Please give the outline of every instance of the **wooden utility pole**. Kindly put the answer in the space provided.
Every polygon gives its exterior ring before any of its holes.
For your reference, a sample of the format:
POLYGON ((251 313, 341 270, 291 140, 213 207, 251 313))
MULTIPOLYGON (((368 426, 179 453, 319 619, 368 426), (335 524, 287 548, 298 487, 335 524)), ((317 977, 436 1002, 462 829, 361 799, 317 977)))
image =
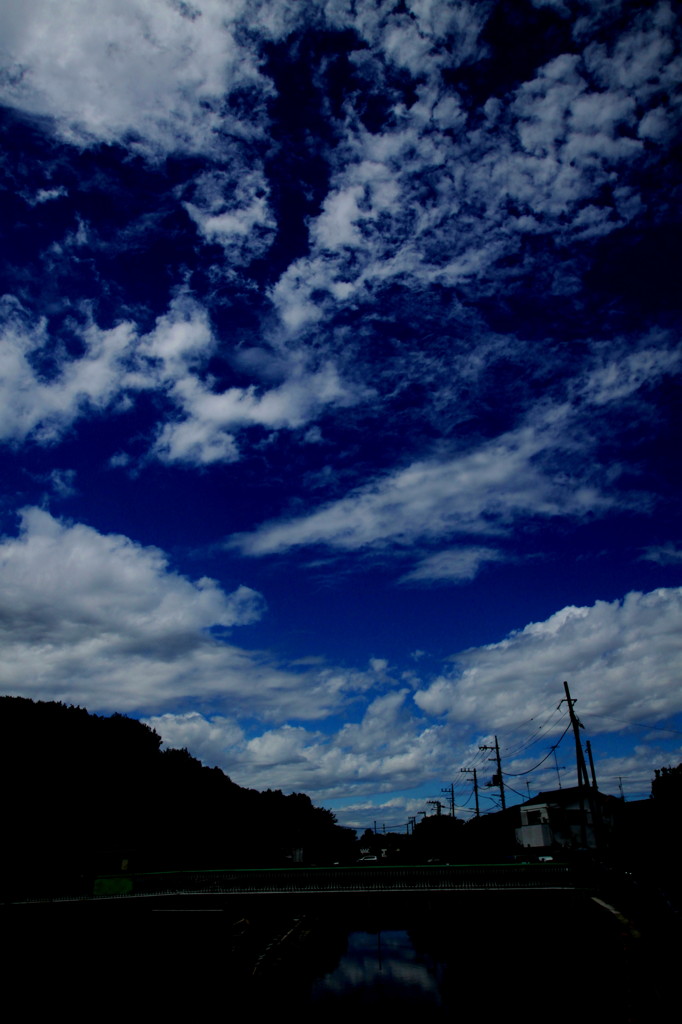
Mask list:
POLYGON ((504 791, 504 786, 498 740, 495 735, 495 746, 479 746, 479 750, 484 751, 490 750, 495 752, 495 757, 488 760, 495 760, 497 765, 497 771, 492 780, 492 786, 499 786, 501 800, 502 810, 506 810, 506 803, 504 791))
POLYGON ((443 794, 448 793, 450 798, 450 805, 451 815, 453 819, 455 816, 454 787, 454 783, 451 783, 449 787, 445 789, 440 789, 443 794))
POLYGON ((565 680, 563 684, 566 697, 560 701, 559 708, 565 699, 567 704, 574 735, 576 751, 576 762, 578 778, 578 786, 581 787, 589 788, 589 781, 579 733, 579 729, 584 727, 577 717, 573 706, 577 701, 571 698, 568 684, 565 680))
POLYGON ((588 795, 590 801, 596 845, 599 846, 604 834, 602 814, 602 807, 600 802, 595 769, 590 740, 588 738, 586 745, 592 780, 592 789, 588 795))
POLYGON ((576 700, 571 698, 568 683, 564 681, 565 698, 560 701, 559 708, 565 699, 568 708, 575 741, 578 784, 578 792, 580 805, 581 835, 581 841, 583 848, 587 848, 587 827, 585 805, 585 796, 587 795, 592 815, 593 829, 595 824, 595 813, 585 761, 579 732, 580 728, 585 728, 577 717, 573 706, 576 700))
MULTIPOLYGON (((557 744, 552 748, 554 756, 556 773, 557 773, 558 786, 561 791, 562 787, 560 772, 560 768, 558 764, 558 759, 556 751, 557 749, 557 744)), ((561 766, 562 770, 565 766, 561 766)))
POLYGON ((586 742, 586 746, 590 767, 592 782, 592 786, 595 791, 599 790, 598 789, 593 758, 590 740, 588 739, 586 742))
POLYGON ((477 773, 477 768, 463 768, 459 771, 468 773, 469 772, 473 773, 474 781, 475 806, 476 808, 476 818, 480 817, 479 800, 478 792, 477 773))

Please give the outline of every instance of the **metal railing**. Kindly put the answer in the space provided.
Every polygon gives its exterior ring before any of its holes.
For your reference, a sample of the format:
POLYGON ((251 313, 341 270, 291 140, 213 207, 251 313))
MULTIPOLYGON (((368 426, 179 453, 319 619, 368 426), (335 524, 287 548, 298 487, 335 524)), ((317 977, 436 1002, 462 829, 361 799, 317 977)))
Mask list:
POLYGON ((318 893, 343 892, 494 890, 533 889, 580 889, 589 887, 590 881, 583 870, 564 863, 518 864, 427 865, 387 865, 342 867, 209 870, 123 874, 100 876, 94 881, 93 894, 95 898, 156 896, 178 894, 318 893))

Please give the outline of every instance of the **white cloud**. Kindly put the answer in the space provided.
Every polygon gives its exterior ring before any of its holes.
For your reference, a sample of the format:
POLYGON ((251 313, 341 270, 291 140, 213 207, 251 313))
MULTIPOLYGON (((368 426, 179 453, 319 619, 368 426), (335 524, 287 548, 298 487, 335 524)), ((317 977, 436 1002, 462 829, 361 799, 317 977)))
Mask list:
POLYGON ((251 133, 260 129, 254 114, 249 126, 240 125, 222 108, 223 97, 236 88, 253 88, 267 93, 269 86, 260 75, 257 56, 238 34, 237 24, 246 9, 242 0, 200 0, 188 5, 140 0, 63 0, 58 5, 46 0, 12 0, 4 5, 0 23, 6 69, 0 99, 27 112, 53 118, 60 134, 73 143, 122 142, 154 156, 172 150, 209 153, 220 151, 223 132, 251 133))
POLYGON ((661 748, 648 744, 636 744, 631 754, 623 756, 596 756, 596 774, 599 787, 601 791, 618 794, 621 782, 628 793, 637 793, 644 797, 649 794, 655 770, 671 763, 674 764, 682 761, 682 746, 678 746, 676 750, 662 752, 661 748))
MULTIPOLYGON (((326 3, 327 17, 355 28, 370 45, 350 55, 370 89, 382 90, 389 111, 381 130, 367 130, 351 96, 346 102, 342 141, 329 156, 333 176, 319 215, 309 221, 310 253, 287 268, 271 293, 285 330, 295 335, 318 324, 339 307, 373 300, 373 290, 390 280, 412 289, 432 283, 486 287, 502 273, 498 261, 519 251, 519 234, 550 234, 560 242, 600 237, 626 225, 643 210, 639 185, 630 172, 649 158, 643 139, 663 141, 671 136, 679 111, 680 59, 673 53, 670 7, 663 3, 637 17, 612 48, 589 43, 583 53, 559 54, 509 94, 481 101, 485 119, 470 117, 455 90, 444 91, 441 74, 444 59, 450 69, 461 59, 472 63, 484 54, 477 37, 489 12, 480 5, 414 3, 411 18, 388 5, 363 5, 356 17, 346 4, 326 3), (385 63, 398 64, 412 73, 416 100, 408 108, 401 93, 386 82, 385 63)), ((588 20, 595 29, 596 12, 588 20)))
MULTIPOLYGON (((397 688, 381 693, 368 691, 371 698, 360 721, 345 723, 333 731, 284 724, 249 737, 231 716, 171 712, 147 719, 169 745, 187 746, 207 763, 220 765, 240 785, 308 791, 325 800, 343 798, 342 817, 350 822, 359 811, 381 806, 406 814, 424 806, 423 788, 432 782, 438 797, 443 779, 452 778, 453 766, 478 764, 482 782, 487 763, 478 746, 492 743, 493 733, 499 731, 507 773, 523 772, 537 764, 538 756, 513 754, 520 738, 526 737, 530 718, 549 745, 565 729, 568 714, 554 711, 563 695, 562 680, 568 676, 577 711, 593 738, 598 776, 605 791, 617 790, 617 776, 622 774, 628 794, 646 791, 654 768, 667 761, 671 754, 646 741, 625 758, 603 753, 599 736, 663 719, 682 710, 678 683, 682 657, 681 626, 682 588, 630 594, 621 602, 598 602, 590 608, 565 607, 543 622, 531 624, 497 643, 471 649, 454 658, 455 670, 414 695, 417 712, 409 688, 397 688), (349 798, 403 791, 378 805, 377 799, 346 806, 349 798), (409 797, 409 790, 422 788, 422 796, 409 797)), ((532 776, 533 789, 556 787, 553 765, 532 776)), ((570 742, 561 759, 571 772, 570 742)), ((386 674, 378 659, 372 671, 386 674)))
POLYGON ((676 565, 682 563, 682 550, 670 541, 666 544, 648 547, 640 557, 643 560, 651 561, 661 565, 676 565))
POLYGON ((0 440, 17 443, 28 438, 43 444, 56 441, 82 416, 112 408, 125 410, 140 391, 158 391, 165 396, 171 409, 162 418, 152 450, 162 461, 202 464, 239 459, 236 434, 253 425, 271 430, 303 428, 328 408, 354 405, 368 394, 368 388, 346 384, 331 360, 308 366, 306 354, 293 352, 272 359, 282 382, 268 390, 252 386, 217 391, 215 381, 203 372, 218 343, 205 309, 184 292, 176 297, 148 335, 139 336, 135 324, 127 322, 105 331, 93 324, 71 326, 85 348, 81 356, 68 357, 43 321, 31 325, 17 301, 5 296, 0 352, 0 440), (48 375, 41 368, 46 359, 53 365, 48 375))
POLYGON ((612 42, 593 42, 585 49, 585 58, 589 71, 597 77, 599 84, 608 89, 624 89, 636 96, 640 102, 644 102, 659 91, 660 85, 669 86, 679 83, 680 60, 676 52, 674 31, 677 21, 676 13, 668 2, 658 2, 639 12, 625 31, 612 42))
POLYGON ((251 534, 241 534, 230 541, 247 554, 262 555, 304 545, 322 544, 341 550, 356 550, 383 543, 410 544, 419 539, 458 533, 488 534, 502 531, 518 516, 550 516, 582 513, 605 502, 594 489, 543 469, 540 457, 557 444, 559 432, 565 427, 566 410, 558 408, 538 417, 535 424, 522 427, 454 458, 420 461, 382 477, 335 502, 300 518, 266 523, 251 534))
POLYGON ((339 28, 352 27, 383 59, 409 71, 415 76, 422 75, 436 76, 444 65, 451 67, 474 57, 482 51, 478 39, 488 13, 478 4, 459 1, 445 3, 435 0, 408 0, 405 11, 401 11, 393 0, 380 0, 376 3, 350 3, 346 0, 321 0, 329 24, 339 28))
POLYGON ((403 576, 401 582, 420 581, 436 582, 434 581, 464 582, 474 579, 484 564, 502 560, 505 556, 497 549, 482 547, 468 547, 462 546, 437 552, 424 558, 408 573, 403 576))
POLYGON ((473 3, 446 4, 412 0, 409 17, 393 11, 394 4, 360 5, 357 11, 335 0, 322 3, 292 5, 285 0, 195 0, 190 4, 136 0, 63 0, 58 8, 47 0, 7 0, 0 17, 5 72, 1 100, 24 111, 53 118, 61 136, 81 145, 94 141, 121 142, 153 156, 175 150, 213 154, 222 152, 226 137, 262 135, 266 121, 264 102, 274 89, 262 73, 262 43, 286 38, 299 24, 322 17, 329 27, 356 30, 379 57, 418 75, 438 76, 440 68, 473 58, 481 50, 477 39, 486 17, 473 3), (232 91, 248 89, 251 97, 248 121, 232 116, 223 101, 232 91))
POLYGON ((161 550, 138 545, 122 535, 104 535, 83 524, 63 524, 41 509, 24 510, 20 535, 0 543, 0 631, 4 645, 0 681, 4 692, 81 703, 94 710, 161 710, 172 704, 210 701, 236 712, 260 713, 265 720, 280 720, 289 715, 311 720, 326 714, 369 685, 372 676, 317 666, 294 671, 280 665, 264 653, 245 651, 224 641, 224 631, 254 622, 263 614, 263 597, 244 585, 227 595, 214 580, 203 578, 193 582, 171 570, 161 550))
POLYGON ((177 714, 167 713, 146 718, 146 723, 162 737, 166 746, 177 748, 187 747, 193 755, 209 765, 226 765, 226 753, 230 748, 244 745, 244 732, 234 719, 219 715, 207 718, 196 711, 177 714))
POLYGON ((68 195, 68 190, 62 186, 59 187, 38 189, 34 194, 22 193, 22 197, 32 206, 39 205, 68 195))
POLYGON ((649 340, 658 341, 658 345, 648 343, 648 339, 635 351, 617 353, 615 344, 610 350, 608 360, 588 374, 581 386, 582 392, 590 403, 598 406, 628 398, 642 388, 658 383, 663 377, 677 373, 682 362, 682 354, 677 347, 665 347, 670 340, 663 336, 649 340))
POLYGON ((561 699, 563 679, 568 679, 579 715, 616 716, 623 725, 629 722, 654 722, 682 711, 679 681, 682 663, 682 588, 657 589, 647 594, 632 592, 621 601, 599 601, 590 607, 566 607, 543 622, 532 623, 499 642, 467 651, 453 659, 455 666, 451 674, 445 674, 414 696, 419 707, 433 715, 446 714, 453 720, 491 729, 513 729, 561 699))
POLYGON ((5 538, 1 548, 2 570, 3 623, 20 631, 24 622, 29 630, 48 638, 53 628, 61 629, 65 621, 72 626, 89 622, 112 633, 134 635, 188 635, 212 625, 229 627, 254 621, 261 615, 262 598, 247 587, 226 596, 214 581, 206 578, 193 583, 169 570, 165 556, 157 549, 140 547, 121 535, 104 535, 82 524, 66 525, 39 508, 30 508, 22 512, 22 531, 18 538, 5 538))
POLYGON ((76 476, 76 471, 72 469, 60 469, 54 468, 49 475, 49 483, 57 497, 62 498, 66 498, 74 496, 78 491, 75 484, 76 476))
POLYGON ((212 171, 199 175, 192 184, 191 199, 183 204, 202 236, 207 242, 221 245, 231 266, 247 263, 264 254, 274 238, 276 222, 269 205, 269 186, 260 162, 251 155, 250 163, 233 156, 230 162, 230 170, 212 171))
POLYGON ((236 460, 240 456, 235 434, 249 427, 260 426, 270 431, 302 428, 328 408, 355 405, 366 393, 366 389, 351 386, 342 380, 334 364, 330 360, 311 368, 304 353, 294 351, 277 355, 271 362, 282 380, 278 386, 263 390, 254 386, 217 389, 214 381, 201 375, 201 370, 208 357, 218 346, 204 309, 186 295, 180 295, 171 304, 168 313, 158 319, 155 329, 140 341, 139 354, 151 364, 141 363, 139 386, 161 388, 175 407, 177 413, 160 426, 153 451, 162 461, 201 464, 236 460))
MULTIPOLYGON (((386 545, 410 546, 421 540, 442 539, 458 535, 479 536, 504 534, 519 518, 577 516, 604 512, 618 502, 624 506, 633 499, 609 494, 608 487, 619 471, 615 465, 601 467, 592 457, 597 438, 609 435, 608 406, 628 400, 647 401, 647 390, 679 370, 680 356, 672 337, 663 332, 640 339, 615 339, 607 346, 597 345, 583 373, 565 383, 566 403, 536 405, 519 427, 450 457, 422 459, 373 479, 342 498, 303 515, 266 522, 252 532, 232 537, 228 543, 249 555, 264 555, 303 546, 320 545, 345 552, 386 545)), ((402 581, 473 579, 483 564, 500 560, 505 556, 487 545, 468 544, 426 556, 402 577, 402 581)))
POLYGON ((323 799, 355 793, 387 792, 396 788, 416 786, 425 779, 438 777, 452 752, 447 727, 426 723, 415 717, 406 701, 408 690, 404 689, 373 697, 360 722, 345 724, 333 735, 286 724, 247 739, 237 728, 232 720, 218 716, 202 717, 196 714, 167 714, 147 719, 169 745, 187 746, 207 763, 220 765, 239 784, 259 788, 274 787, 311 792, 323 799))
POLYGON ((109 330, 102 330, 92 323, 79 331, 85 351, 81 357, 72 359, 64 358, 55 375, 48 379, 40 370, 41 360, 53 357, 46 323, 28 324, 18 304, 8 297, 3 298, 4 321, 0 349, 0 439, 11 441, 22 440, 31 435, 43 443, 55 440, 85 411, 102 410, 116 400, 124 389, 127 362, 132 352, 135 328, 129 323, 123 323, 109 330))
MULTIPOLYGON (((454 88, 444 89, 441 70, 484 57, 480 34, 490 11, 483 5, 412 0, 402 12, 392 3, 354 5, 335 0, 300 7, 275 0, 246 6, 241 0, 199 0, 193 5, 135 0, 67 0, 58 8, 44 0, 5 4, 5 53, 13 55, 14 69, 4 78, 5 102, 55 118, 60 132, 77 141, 119 141, 154 155, 176 148, 199 151, 217 159, 177 194, 204 241, 223 247, 226 273, 264 254, 277 230, 262 154, 240 149, 234 138, 263 131, 268 116, 262 103, 273 87, 261 76, 262 41, 284 38, 303 23, 354 29, 367 44, 348 55, 369 86, 382 92, 387 104, 386 124, 377 132, 362 124, 363 91, 348 97, 338 117, 338 143, 325 151, 331 180, 318 215, 309 220, 310 253, 287 266, 270 292, 285 337, 300 344, 269 392, 259 387, 218 389, 205 373, 207 355, 225 340, 213 338, 205 311, 180 311, 177 299, 149 337, 139 338, 134 324, 119 326, 117 335, 91 327, 89 359, 63 360, 64 373, 44 385, 35 367, 50 332, 44 324, 9 339, 8 402, 0 419, 0 437, 53 439, 83 412, 111 405, 137 388, 164 390, 172 413, 159 424, 154 453, 163 460, 204 464, 240 458, 239 432, 254 424, 270 430, 299 428, 328 408, 346 408, 368 397, 343 379, 343 355, 334 353, 324 325, 342 306, 376 306, 376 291, 396 282, 407 291, 434 284, 493 289, 504 258, 517 253, 523 235, 550 233, 560 241, 600 237, 633 220, 643 203, 628 174, 675 119, 674 97, 678 60, 671 42, 672 9, 664 3, 638 15, 613 45, 589 43, 582 54, 560 54, 508 94, 488 99, 474 118, 454 88), (251 89, 245 122, 233 125, 224 100, 232 89, 251 89), (408 106, 386 70, 398 66, 413 75, 414 101, 408 106), (195 331, 197 347, 173 357, 161 348, 195 331)), ((87 244, 88 226, 82 222, 68 245, 87 244)), ((53 199, 62 190, 45 188, 38 195, 53 199)), ((599 13, 591 11, 587 20, 593 28, 599 13)), ((557 271, 557 291, 566 283, 557 271)))
POLYGON ((182 421, 165 423, 155 444, 155 452, 165 462, 179 461, 201 463, 232 460, 239 456, 232 432, 249 426, 260 425, 270 430, 301 428, 327 407, 351 405, 358 401, 358 395, 342 382, 334 366, 328 363, 315 371, 295 371, 279 386, 259 394, 254 386, 246 388, 230 388, 218 394, 193 375, 179 377, 172 383, 170 393, 186 417, 182 421))
POLYGON ((199 304, 183 293, 173 300, 167 313, 159 317, 152 332, 145 336, 140 346, 140 353, 153 361, 158 359, 160 383, 189 374, 190 370, 213 352, 216 344, 206 310, 199 304))

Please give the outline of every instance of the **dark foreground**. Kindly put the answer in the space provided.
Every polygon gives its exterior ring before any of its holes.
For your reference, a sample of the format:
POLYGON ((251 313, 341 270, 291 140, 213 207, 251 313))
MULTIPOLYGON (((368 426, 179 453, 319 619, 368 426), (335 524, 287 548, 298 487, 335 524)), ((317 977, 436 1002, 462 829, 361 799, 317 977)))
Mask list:
POLYGON ((253 1014, 277 1018, 294 1014, 296 1020, 373 1020, 386 1013, 421 1013, 426 1020, 453 1020, 455 1015, 510 1014, 562 1021, 581 1015, 615 1021, 648 1021, 667 1011, 669 993, 675 991, 679 941, 674 918, 633 920, 599 894, 575 891, 475 892, 422 892, 352 894, 348 893, 200 896, 7 907, 3 916, 5 936, 10 948, 6 977, 26 1012, 115 1013, 197 1017, 253 1014))

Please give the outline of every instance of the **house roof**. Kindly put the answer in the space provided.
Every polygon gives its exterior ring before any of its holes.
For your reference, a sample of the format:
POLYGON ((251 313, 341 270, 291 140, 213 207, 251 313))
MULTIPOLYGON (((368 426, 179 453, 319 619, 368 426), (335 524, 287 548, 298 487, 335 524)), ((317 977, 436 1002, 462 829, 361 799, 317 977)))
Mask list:
MULTIPOLYGON (((581 795, 581 787, 575 786, 552 791, 545 791, 526 801, 519 806, 525 807, 540 804, 565 805, 578 803, 581 795)), ((590 795, 594 798, 595 795, 602 802, 612 800, 616 798, 601 793, 594 790, 588 790, 582 786, 582 793, 586 800, 590 795)))

